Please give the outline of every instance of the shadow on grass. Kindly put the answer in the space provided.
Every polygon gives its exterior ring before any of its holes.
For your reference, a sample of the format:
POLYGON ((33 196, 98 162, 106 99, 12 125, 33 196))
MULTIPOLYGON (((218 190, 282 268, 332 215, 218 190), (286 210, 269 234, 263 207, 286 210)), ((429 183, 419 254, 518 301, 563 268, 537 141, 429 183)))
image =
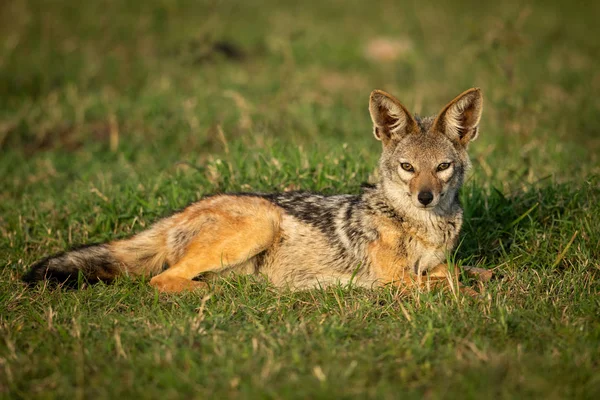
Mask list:
POLYGON ((535 184, 506 195, 493 187, 489 192, 472 185, 465 187, 462 196, 465 211, 461 243, 456 258, 472 264, 479 264, 488 268, 501 265, 517 258, 523 258, 518 264, 544 268, 562 268, 567 266, 570 259, 580 254, 589 260, 599 259, 600 255, 600 222, 595 216, 600 215, 600 176, 591 176, 586 181, 564 184, 535 184))

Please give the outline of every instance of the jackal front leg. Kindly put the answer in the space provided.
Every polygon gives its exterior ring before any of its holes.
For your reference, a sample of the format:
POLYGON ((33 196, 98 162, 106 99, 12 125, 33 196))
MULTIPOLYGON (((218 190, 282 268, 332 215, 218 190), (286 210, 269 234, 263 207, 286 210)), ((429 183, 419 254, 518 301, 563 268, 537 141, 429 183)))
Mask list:
POLYGON ((479 293, 459 282, 459 270, 456 266, 452 271, 446 264, 440 264, 427 271, 424 275, 418 276, 411 273, 407 270, 402 274, 398 275, 393 279, 388 282, 394 285, 401 287, 407 290, 413 288, 419 288, 423 290, 431 290, 436 288, 440 288, 454 292, 457 291, 470 296, 474 296, 479 293))
POLYGON ((444 286, 450 289, 457 288, 462 293, 473 297, 479 295, 479 293, 471 288, 459 282, 459 274, 461 270, 465 272, 466 275, 479 281, 480 282, 486 282, 490 280, 492 276, 492 272, 484 269, 467 266, 461 266, 460 268, 455 266, 452 272, 450 270, 447 264, 439 264, 426 274, 431 280, 440 282, 444 284, 444 286))

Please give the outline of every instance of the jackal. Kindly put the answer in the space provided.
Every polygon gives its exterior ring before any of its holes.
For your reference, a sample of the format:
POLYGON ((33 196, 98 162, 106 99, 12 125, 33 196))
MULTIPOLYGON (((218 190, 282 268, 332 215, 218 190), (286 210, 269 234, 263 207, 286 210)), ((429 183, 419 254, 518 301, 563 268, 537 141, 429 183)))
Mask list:
POLYGON ((370 94, 369 110, 374 126, 374 137, 382 142, 378 183, 364 186, 360 194, 324 195, 306 192, 227 194, 210 196, 190 205, 182 211, 157 222, 148 229, 129 238, 80 248, 46 258, 33 265, 23 279, 30 283, 49 279, 62 282, 77 279, 80 273, 88 281, 109 281, 121 274, 153 276, 149 283, 162 292, 176 292, 208 286, 201 277, 210 273, 222 274, 227 273, 259 274, 267 277, 275 286, 300 289, 352 282, 357 286, 370 287, 392 284, 406 288, 421 282, 422 275, 443 276, 447 275, 446 256, 456 245, 462 222, 462 213, 458 193, 470 164, 467 152, 468 143, 477 137, 482 108, 482 96, 479 89, 473 88, 461 94, 445 106, 436 117, 421 118, 414 116, 393 96, 378 89, 370 94))

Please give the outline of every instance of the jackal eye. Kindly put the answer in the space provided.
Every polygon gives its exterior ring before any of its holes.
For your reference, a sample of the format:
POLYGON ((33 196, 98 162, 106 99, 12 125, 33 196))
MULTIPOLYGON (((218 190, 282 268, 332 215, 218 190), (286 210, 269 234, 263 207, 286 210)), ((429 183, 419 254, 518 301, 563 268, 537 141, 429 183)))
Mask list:
POLYGON ((442 163, 438 165, 437 170, 438 172, 441 171, 448 169, 450 167, 450 163, 442 163))
POLYGON ((402 169, 408 172, 414 172, 414 167, 409 163, 401 163, 400 165, 402 169))

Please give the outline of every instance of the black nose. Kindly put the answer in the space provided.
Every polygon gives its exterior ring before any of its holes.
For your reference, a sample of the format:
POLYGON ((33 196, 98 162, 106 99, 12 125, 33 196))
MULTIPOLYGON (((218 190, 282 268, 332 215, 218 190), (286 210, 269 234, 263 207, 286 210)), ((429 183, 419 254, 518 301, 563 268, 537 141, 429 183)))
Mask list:
POLYGON ((434 197, 432 193, 430 192, 419 192, 418 197, 419 202, 425 206, 431 203, 434 197))

